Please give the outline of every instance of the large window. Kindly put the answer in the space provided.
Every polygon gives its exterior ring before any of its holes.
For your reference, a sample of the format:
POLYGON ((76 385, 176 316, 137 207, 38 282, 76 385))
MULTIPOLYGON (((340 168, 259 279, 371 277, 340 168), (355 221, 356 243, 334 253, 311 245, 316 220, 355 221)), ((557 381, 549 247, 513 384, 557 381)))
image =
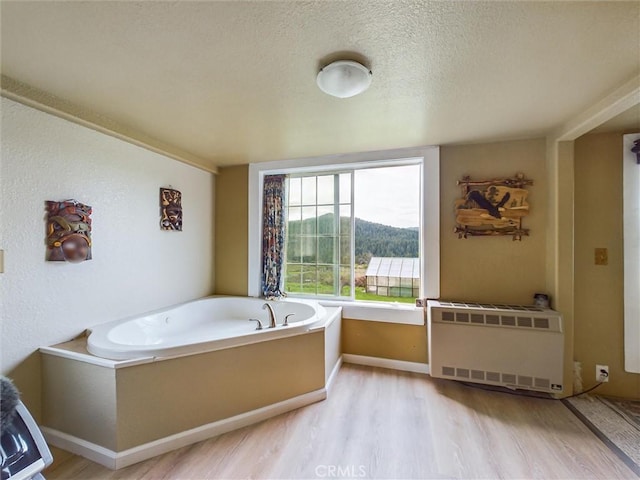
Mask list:
POLYGON ((421 164, 414 163, 406 165, 362 168, 331 172, 292 174, 287 178, 285 264, 285 290, 287 294, 373 301, 411 303, 419 296, 420 276, 420 193, 421 164))
POLYGON ((290 297, 311 296, 326 304, 340 304, 347 318, 423 325, 422 311, 412 306, 414 297, 439 298, 439 244, 440 238, 439 147, 424 147, 379 152, 370 152, 250 164, 249 170, 249 202, 248 295, 261 297, 263 274, 262 254, 263 250, 263 178, 272 175, 287 176, 286 195, 287 225, 283 274, 283 287, 290 297), (402 258, 402 268, 388 268, 386 281, 384 271, 378 268, 367 291, 367 272, 373 258, 395 258, 393 266, 402 258), (385 281, 394 285, 400 284, 400 289, 376 288, 385 281), (410 175, 397 175, 403 168, 414 168, 410 175), (411 296, 408 289, 409 264, 411 268, 411 296))

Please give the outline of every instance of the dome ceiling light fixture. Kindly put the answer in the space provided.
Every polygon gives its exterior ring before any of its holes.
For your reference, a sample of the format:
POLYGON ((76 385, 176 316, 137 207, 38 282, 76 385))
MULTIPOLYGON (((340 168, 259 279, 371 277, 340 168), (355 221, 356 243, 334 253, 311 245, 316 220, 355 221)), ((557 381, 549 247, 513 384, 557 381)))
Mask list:
POLYGON ((367 90, 371 83, 372 79, 372 72, 363 65, 357 62, 348 60, 339 60, 331 63, 322 68, 318 74, 316 79, 318 87, 324 92, 330 95, 340 98, 348 98, 359 94, 367 90))

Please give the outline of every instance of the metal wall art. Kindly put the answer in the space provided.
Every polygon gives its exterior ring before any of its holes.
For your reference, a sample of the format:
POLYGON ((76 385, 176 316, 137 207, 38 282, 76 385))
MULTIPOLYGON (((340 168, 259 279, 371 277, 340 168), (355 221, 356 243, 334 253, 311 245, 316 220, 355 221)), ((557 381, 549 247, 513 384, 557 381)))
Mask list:
POLYGON ((45 206, 47 213, 47 261, 59 261, 80 262, 91 259, 91 221, 92 207, 73 200, 60 201, 46 201, 45 206))
POLYGON ((486 236, 511 235, 514 240, 521 240, 523 236, 529 236, 529 230, 522 228, 522 220, 529 212, 529 205, 527 201, 528 191, 523 187, 533 185, 533 180, 525 179, 524 175, 519 173, 515 177, 509 178, 484 181, 473 181, 467 176, 457 183, 462 189, 462 198, 458 199, 455 204, 456 216, 456 226, 454 232, 458 234, 458 238, 466 238, 470 236, 486 236))
POLYGON ((160 225, 162 230, 177 231, 182 231, 182 216, 181 193, 180 191, 168 188, 160 188, 160 198, 161 218, 160 225))

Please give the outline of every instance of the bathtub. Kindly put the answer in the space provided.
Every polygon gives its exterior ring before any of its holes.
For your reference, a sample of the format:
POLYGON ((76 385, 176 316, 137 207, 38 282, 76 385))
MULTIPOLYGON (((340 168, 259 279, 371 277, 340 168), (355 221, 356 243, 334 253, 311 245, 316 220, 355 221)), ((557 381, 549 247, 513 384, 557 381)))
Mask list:
POLYGON ((316 302, 301 300, 266 301, 262 299, 247 297, 232 297, 214 296, 182 304, 130 318, 105 323, 88 329, 87 350, 93 355, 107 359, 120 360, 154 357, 171 357, 234 347, 304 333, 321 323, 326 315, 325 309, 316 302), (278 325, 274 328, 269 328, 269 311, 263 306, 269 302, 275 312, 278 325), (257 330, 258 322, 249 319, 259 320, 264 327, 257 330), (288 327, 282 324, 288 315, 288 327))
POLYGON ((270 302, 276 312, 278 324, 277 328, 268 328, 268 312, 261 309, 266 301, 252 298, 210 297, 131 318, 96 326, 68 341, 40 348, 42 375, 42 419, 40 425, 48 443, 113 469, 119 469, 152 457, 325 399, 341 365, 341 307, 322 307, 307 301, 286 301, 270 302), (248 318, 259 318, 265 326, 264 330, 255 331, 256 322, 250 322, 248 318), (291 314, 289 327, 281 326, 285 315, 291 314))

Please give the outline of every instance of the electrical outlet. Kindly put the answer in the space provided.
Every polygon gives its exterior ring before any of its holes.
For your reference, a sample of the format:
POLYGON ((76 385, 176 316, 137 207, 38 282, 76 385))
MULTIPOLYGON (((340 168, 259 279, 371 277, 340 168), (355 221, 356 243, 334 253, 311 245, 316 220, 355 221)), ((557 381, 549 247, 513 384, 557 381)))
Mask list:
POLYGON ((609 367, 606 365, 596 365, 596 381, 601 382, 608 382, 609 380, 609 367))

